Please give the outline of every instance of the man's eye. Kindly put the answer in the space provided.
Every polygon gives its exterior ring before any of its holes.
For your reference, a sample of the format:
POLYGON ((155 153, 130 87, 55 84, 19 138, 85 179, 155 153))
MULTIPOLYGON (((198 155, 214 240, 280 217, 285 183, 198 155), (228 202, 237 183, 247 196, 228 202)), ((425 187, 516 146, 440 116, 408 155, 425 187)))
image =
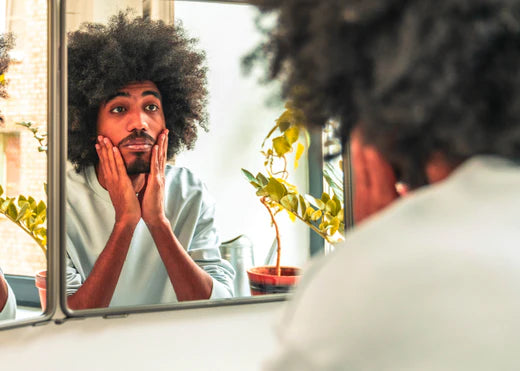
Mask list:
POLYGON ((125 108, 121 106, 117 106, 110 110, 110 112, 115 113, 121 113, 127 110, 125 108))
POLYGON ((146 105, 145 108, 148 111, 152 111, 152 112, 156 111, 160 110, 159 109, 158 105, 154 104, 148 104, 150 105, 146 105))

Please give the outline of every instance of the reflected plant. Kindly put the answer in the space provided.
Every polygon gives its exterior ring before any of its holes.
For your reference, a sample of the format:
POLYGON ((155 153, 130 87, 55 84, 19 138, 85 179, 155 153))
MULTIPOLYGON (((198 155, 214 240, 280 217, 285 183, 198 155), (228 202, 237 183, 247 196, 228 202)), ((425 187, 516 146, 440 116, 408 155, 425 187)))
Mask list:
MULTIPOLYGON (((0 213, 18 226, 25 232, 35 241, 45 254, 47 250, 47 234, 46 223, 47 209, 46 204, 43 200, 37 201, 31 196, 19 195, 15 197, 4 196, 4 189, 0 184, 0 213)), ((34 138, 38 141, 39 145, 38 150, 41 152, 47 152, 46 134, 40 133, 36 127, 30 122, 22 122, 16 124, 26 128, 32 132, 34 138)), ((46 183, 44 183, 44 188, 46 193, 46 183)))
POLYGON ((275 215, 281 211, 286 211, 292 221, 299 219, 325 240, 332 244, 342 241, 344 229, 342 192, 337 186, 331 187, 330 193, 324 192, 319 199, 307 194, 299 193, 297 186, 288 182, 288 155, 294 152, 294 168, 298 168, 298 161, 308 147, 309 141, 309 134, 302 124, 304 120, 303 112, 288 102, 285 106, 285 110, 276 121, 274 126, 263 140, 261 153, 265 158, 264 165, 266 173, 258 172, 255 177, 250 171, 242 169, 243 173, 249 182, 256 190, 256 195, 260 197, 260 201, 267 209, 276 232, 277 248, 276 269, 277 275, 280 275, 280 257, 281 253, 280 234, 275 215))

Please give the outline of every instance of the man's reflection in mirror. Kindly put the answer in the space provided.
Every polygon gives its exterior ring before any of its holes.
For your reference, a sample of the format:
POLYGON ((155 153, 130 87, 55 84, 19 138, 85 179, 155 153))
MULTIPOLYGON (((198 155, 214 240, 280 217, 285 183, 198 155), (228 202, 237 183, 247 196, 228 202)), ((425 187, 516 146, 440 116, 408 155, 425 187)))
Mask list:
POLYGON ((108 25, 88 24, 69 35, 68 58, 69 119, 68 158, 74 167, 67 174, 67 292, 69 308, 76 309, 166 303, 189 300, 225 298, 233 295, 233 267, 219 256, 219 239, 215 225, 215 206, 204 185, 190 170, 169 165, 166 161, 182 150, 191 148, 196 140, 198 127, 205 129, 206 73, 203 54, 195 49, 195 41, 186 37, 182 28, 143 18, 133 19, 121 13, 111 19, 108 25))
POLYGON ((15 319, 16 313, 16 299, 14 293, 7 282, 0 267, 0 321, 3 320, 15 319))

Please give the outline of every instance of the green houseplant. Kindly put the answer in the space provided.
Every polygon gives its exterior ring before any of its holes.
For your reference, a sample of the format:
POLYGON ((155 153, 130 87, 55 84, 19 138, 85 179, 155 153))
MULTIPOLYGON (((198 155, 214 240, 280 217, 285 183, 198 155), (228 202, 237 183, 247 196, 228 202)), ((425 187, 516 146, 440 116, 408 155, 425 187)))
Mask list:
MULTIPOLYGON (((298 219, 309 227, 326 241, 333 244, 343 239, 344 224, 343 217, 343 204, 342 195, 335 194, 334 189, 339 193, 337 186, 331 187, 330 192, 323 192, 320 198, 316 198, 311 195, 299 193, 297 186, 288 181, 289 154, 294 154, 294 167, 298 167, 298 162, 302 155, 308 147, 309 139, 308 133, 302 125, 304 118, 303 113, 289 102, 285 105, 285 110, 275 122, 274 126, 269 132, 263 142, 261 153, 265 158, 264 162, 265 172, 258 172, 256 176, 248 170, 242 169, 243 173, 249 182, 255 189, 260 201, 269 213, 271 222, 275 229, 277 245, 275 266, 256 267, 248 270, 252 294, 287 292, 298 280, 300 269, 292 267, 284 267, 280 266, 281 246, 280 231, 275 215, 285 210, 293 221, 298 219)), ((325 177, 329 182, 332 177, 325 177)))
MULTIPOLYGON (((46 203, 42 200, 38 201, 33 197, 29 195, 19 195, 12 197, 4 194, 4 189, 0 183, 0 213, 19 227, 32 238, 39 247, 45 256, 47 252, 47 230, 46 226, 47 210, 46 203)), ((21 122, 16 124, 26 128, 32 132, 33 136, 39 143, 38 150, 47 153, 46 134, 40 133, 36 127, 30 122, 21 122)), ((36 273, 36 285, 39 290, 41 304, 43 309, 45 309, 46 294, 45 285, 45 281, 46 271, 40 271, 36 273)), ((45 192, 46 190, 46 184, 44 183, 45 192)))

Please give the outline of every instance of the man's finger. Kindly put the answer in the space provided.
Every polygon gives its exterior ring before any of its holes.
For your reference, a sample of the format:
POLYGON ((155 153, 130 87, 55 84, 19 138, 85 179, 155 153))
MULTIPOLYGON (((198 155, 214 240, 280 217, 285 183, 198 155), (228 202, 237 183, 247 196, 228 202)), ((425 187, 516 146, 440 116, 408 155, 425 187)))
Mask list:
POLYGON ((112 176, 119 178, 119 171, 118 171, 114 157, 114 152, 112 144, 108 138, 104 138, 103 141, 105 145, 107 153, 107 156, 109 168, 111 172, 112 176))

